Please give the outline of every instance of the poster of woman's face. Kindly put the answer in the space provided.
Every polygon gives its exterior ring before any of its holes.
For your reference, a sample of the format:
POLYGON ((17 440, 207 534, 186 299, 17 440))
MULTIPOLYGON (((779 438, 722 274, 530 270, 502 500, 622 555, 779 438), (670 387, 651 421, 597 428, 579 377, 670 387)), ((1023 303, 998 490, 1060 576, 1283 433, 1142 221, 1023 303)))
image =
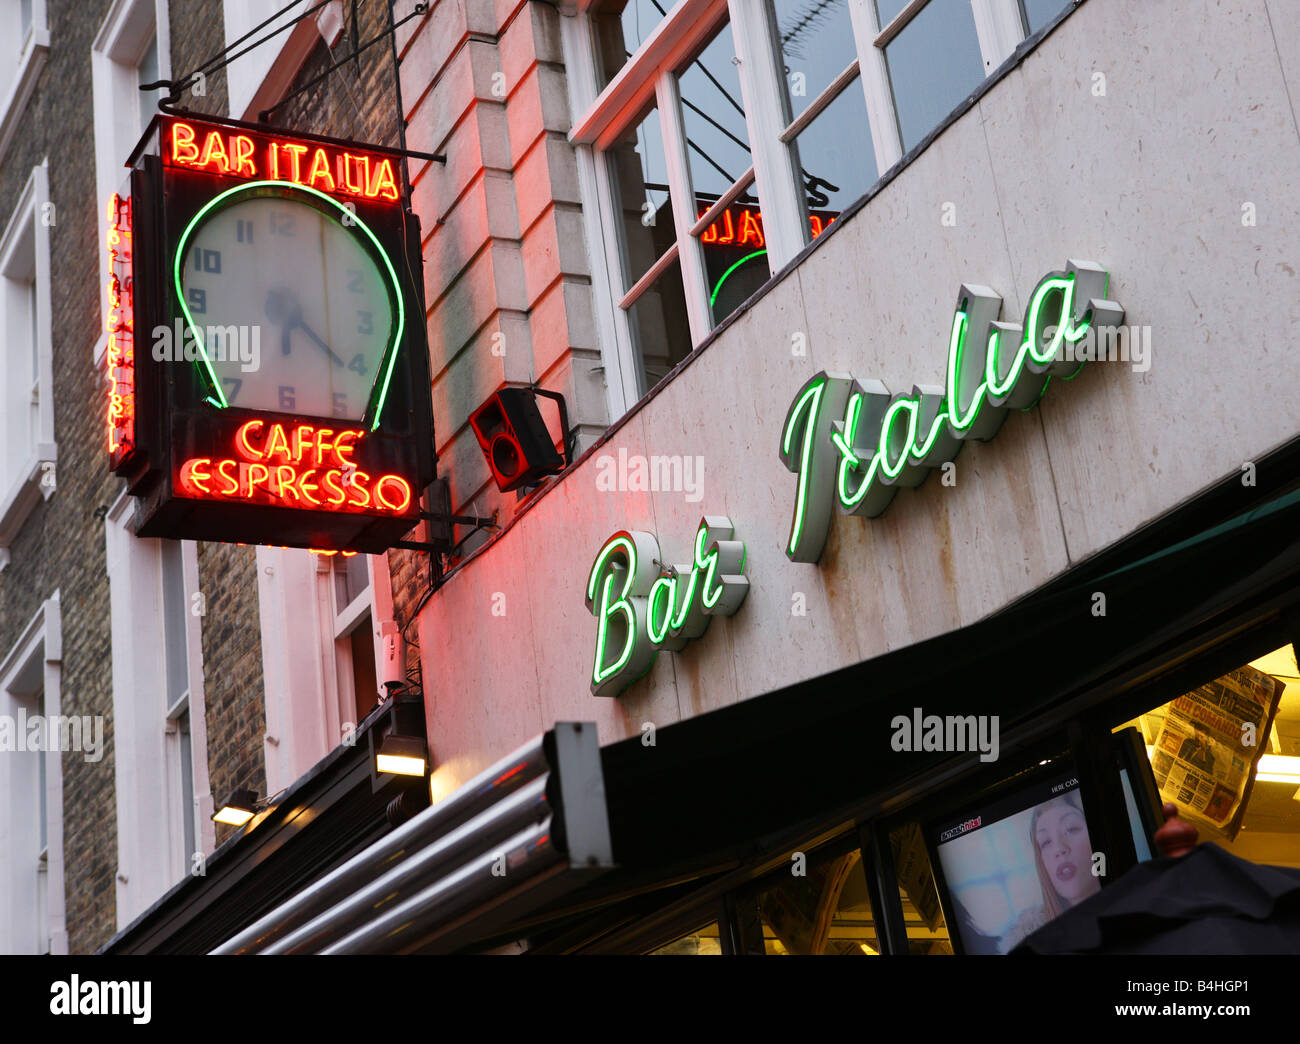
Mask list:
POLYGON ((1077 788, 1072 780, 1046 789, 1059 791, 1027 808, 1012 812, 1003 804, 986 815, 967 819, 956 837, 952 829, 939 834, 938 854, 953 909, 955 934, 959 934, 967 953, 1007 952, 1034 930, 1100 890, 1100 878, 1093 873, 1094 864, 1088 826, 1077 788))

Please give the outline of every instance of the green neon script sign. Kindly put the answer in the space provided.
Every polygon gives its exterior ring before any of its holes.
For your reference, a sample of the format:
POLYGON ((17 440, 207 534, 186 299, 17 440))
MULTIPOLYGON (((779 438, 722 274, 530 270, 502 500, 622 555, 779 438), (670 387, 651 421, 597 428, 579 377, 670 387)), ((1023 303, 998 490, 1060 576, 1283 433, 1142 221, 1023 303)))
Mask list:
POLYGON ((596 696, 615 696, 650 671, 659 649, 676 651, 705 632, 713 616, 730 616, 743 603, 749 587, 744 571, 746 553, 744 543, 735 539, 732 523, 725 517, 705 516, 697 529, 690 565, 662 566, 658 543, 651 533, 624 530, 606 539, 591 569, 586 588, 586 606, 598 621, 591 689, 596 696))
POLYGON ((1123 307, 1107 298, 1109 272, 1094 262, 1070 260, 1065 270, 1048 273, 1035 286, 1021 324, 999 321, 1003 298, 985 286, 962 284, 949 334, 946 386, 914 386, 910 393, 893 395, 880 381, 858 381, 849 374, 818 372, 799 389, 787 413, 781 437, 780 459, 798 477, 787 554, 792 561, 815 562, 821 557, 835 503, 843 513, 875 518, 885 511, 900 487, 918 487, 932 470, 953 459, 967 439, 986 441, 996 436, 1009 409, 1030 409, 1041 399, 1052 377, 1073 378, 1089 354, 1072 349, 1092 331, 1110 329, 1123 323, 1123 307))

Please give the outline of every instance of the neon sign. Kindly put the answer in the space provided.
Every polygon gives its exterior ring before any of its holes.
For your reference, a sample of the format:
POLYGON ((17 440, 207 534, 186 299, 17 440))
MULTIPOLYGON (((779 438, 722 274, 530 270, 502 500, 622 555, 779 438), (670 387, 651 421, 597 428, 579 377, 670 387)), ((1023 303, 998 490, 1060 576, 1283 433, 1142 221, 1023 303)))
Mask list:
POLYGON ((611 536, 602 547, 590 571, 586 589, 586 606, 598 622, 595 655, 590 688, 595 696, 615 696, 649 672, 659 649, 676 651, 705 632, 713 616, 729 616, 739 608, 748 592, 748 579, 743 575, 746 554, 743 542, 736 540, 730 519, 708 515, 701 520, 694 541, 692 563, 665 567, 654 535, 638 531, 622 531, 611 536))
POLYGON ((250 419, 236 430, 232 457, 189 457, 179 468, 176 485, 186 497, 302 509, 401 516, 412 504, 412 487, 406 479, 396 473, 373 476, 357 467, 352 455, 364 434, 363 430, 336 430, 304 424, 292 426, 250 419))
POLYGON ((332 144, 286 140, 248 130, 204 125, 200 129, 185 120, 171 119, 164 122, 164 165, 231 177, 292 183, 322 192, 384 202, 399 202, 400 194, 393 158, 345 149, 332 144))
POLYGON ((859 382, 847 374, 819 372, 802 386, 790 406, 782 430, 780 457, 786 468, 797 475, 796 495, 786 553, 792 561, 816 562, 822 555, 834 503, 842 513, 875 518, 885 511, 900 487, 918 487, 932 470, 954 459, 966 439, 990 440, 997 434, 1009 409, 1030 410, 1040 400, 1053 376, 1071 380, 1084 365, 1063 349, 1078 343, 1093 330, 1112 328, 1123 323, 1124 308, 1106 297, 1110 274, 1095 262, 1070 260, 1065 271, 1053 271, 1038 281, 1020 324, 998 321, 1003 299, 988 287, 962 284, 949 335, 946 387, 914 386, 910 394, 892 395, 880 381, 859 382))
POLYGON ((133 252, 131 202, 115 193, 110 198, 108 209, 109 270, 105 326, 108 336, 106 355, 109 389, 107 417, 107 439, 111 466, 118 467, 135 449, 135 388, 133 252))
MULTIPOLYGON (((762 213, 759 208, 741 204, 726 207, 699 237, 703 244, 714 247, 745 247, 763 250, 766 246, 762 213)), ((837 219, 838 213, 813 213, 808 216, 812 238, 817 237, 837 219)), ((697 221, 707 213, 708 207, 702 207, 697 215, 697 221)))

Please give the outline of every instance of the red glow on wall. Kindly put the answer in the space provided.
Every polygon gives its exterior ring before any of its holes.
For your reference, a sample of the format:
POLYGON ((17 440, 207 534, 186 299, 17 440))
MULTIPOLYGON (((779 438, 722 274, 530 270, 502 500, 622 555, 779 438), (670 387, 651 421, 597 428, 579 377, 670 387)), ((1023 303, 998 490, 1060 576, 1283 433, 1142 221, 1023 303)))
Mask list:
POLYGON ((327 143, 299 142, 249 131, 241 132, 221 126, 177 119, 163 122, 163 157, 168 166, 255 180, 273 180, 303 185, 331 194, 352 196, 383 202, 396 202, 401 199, 393 157, 347 149, 327 143))
MULTIPOLYGON (((716 247, 743 247, 755 250, 765 249, 766 245, 761 209, 741 204, 726 207, 699 237, 703 244, 716 247)), ((809 221, 812 237, 816 239, 839 215, 810 214, 809 221)), ((697 216, 697 220, 706 214, 709 207, 702 207, 697 216)))
POLYGON ((135 448, 135 382, 133 285, 131 200, 114 193, 109 201, 108 214, 109 269, 105 325, 108 337, 106 356, 109 390, 107 417, 108 445, 111 466, 116 468, 135 448))
POLYGON ((411 482, 396 473, 374 476, 357 467, 353 455, 364 434, 362 430, 319 428, 309 425, 290 426, 253 419, 239 426, 232 440, 234 457, 190 457, 179 469, 176 484, 184 497, 300 509, 403 516, 413 504, 411 482))

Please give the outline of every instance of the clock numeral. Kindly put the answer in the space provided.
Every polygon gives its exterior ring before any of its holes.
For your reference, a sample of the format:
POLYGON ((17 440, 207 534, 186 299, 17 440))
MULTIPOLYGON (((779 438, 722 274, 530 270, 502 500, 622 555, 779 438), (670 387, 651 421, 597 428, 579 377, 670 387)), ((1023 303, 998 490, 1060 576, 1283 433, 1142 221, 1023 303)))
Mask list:
POLYGON ((206 313, 206 291, 197 287, 192 287, 187 290, 187 299, 191 312, 198 314, 206 313))
POLYGON ((229 403, 234 403, 242 387, 243 379, 228 377, 223 377, 220 382, 227 387, 227 399, 229 403))
POLYGON ((290 237, 296 236, 295 229, 296 215, 273 212, 269 215, 270 221, 270 230, 272 234, 290 237))
POLYGON ((363 291, 363 274, 361 270, 354 270, 350 269, 346 271, 348 276, 347 288, 349 292, 359 293, 363 291))
POLYGON ((194 262, 196 271, 220 274, 222 270, 221 263, 221 252, 217 250, 200 248, 196 247, 194 253, 194 262))
POLYGON ((357 315, 359 320, 358 325, 357 332, 364 335, 373 333, 373 317, 371 312, 358 310, 357 315))
POLYGON ((362 354, 358 353, 352 359, 346 368, 363 376, 366 374, 365 358, 362 354))
POLYGON ((346 393, 334 393, 333 398, 333 415, 336 417, 345 417, 348 411, 347 398, 346 393))
POLYGON ((278 386, 279 398, 279 406, 281 410, 292 410, 296 408, 296 390, 294 386, 278 386))
POLYGON ((250 220, 238 219, 236 223, 237 241, 243 243, 252 243, 254 239, 254 223, 250 220))

